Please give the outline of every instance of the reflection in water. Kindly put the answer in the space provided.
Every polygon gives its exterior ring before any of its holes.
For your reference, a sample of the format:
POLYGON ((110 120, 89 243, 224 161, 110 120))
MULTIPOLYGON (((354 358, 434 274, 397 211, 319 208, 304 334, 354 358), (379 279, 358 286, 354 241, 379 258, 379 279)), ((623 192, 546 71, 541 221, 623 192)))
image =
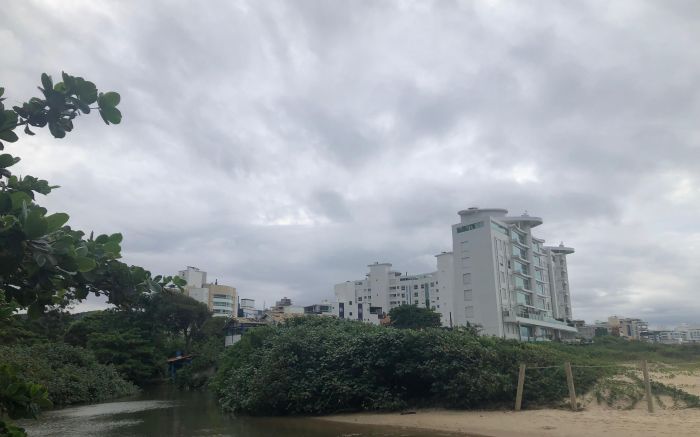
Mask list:
POLYGON ((25 427, 31 437, 48 436, 105 437, 197 436, 206 437, 220 436, 241 437, 366 437, 426 437, 430 435, 451 435, 431 432, 339 424, 304 418, 254 418, 229 416, 221 413, 214 399, 208 393, 190 392, 181 392, 166 386, 115 402, 66 408, 42 414, 38 421, 24 421, 20 424, 25 427))

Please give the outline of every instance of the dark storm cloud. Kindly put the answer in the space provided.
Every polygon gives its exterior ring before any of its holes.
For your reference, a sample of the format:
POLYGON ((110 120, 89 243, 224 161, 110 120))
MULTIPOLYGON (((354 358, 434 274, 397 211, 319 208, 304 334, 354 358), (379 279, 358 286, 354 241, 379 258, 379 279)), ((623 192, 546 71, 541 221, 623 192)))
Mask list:
POLYGON ((493 206, 544 217, 545 224, 536 230, 553 245, 562 240, 578 250, 569 260, 575 315, 589 320, 615 314, 646 317, 652 323, 700 322, 693 286, 699 282, 694 263, 700 254, 698 165, 700 104, 698 41, 700 9, 696 2, 443 2, 241 2, 194 7, 190 2, 105 3, 85 1, 69 5, 11 0, 0 18, 0 44, 3 48, 2 80, 12 105, 33 93, 42 70, 57 75, 61 69, 92 79, 101 87, 121 92, 124 124, 109 128, 93 117, 77 120, 77 130, 59 142, 42 133, 9 148, 24 157, 20 171, 46 178, 63 187, 42 202, 50 209, 69 211, 73 226, 98 232, 124 232, 125 260, 167 274, 193 264, 262 304, 286 295, 303 304, 331 297, 333 283, 362 277, 371 261, 391 261, 399 271, 427 271, 434 267, 434 254, 450 249, 450 227, 458 210, 471 206, 493 206))

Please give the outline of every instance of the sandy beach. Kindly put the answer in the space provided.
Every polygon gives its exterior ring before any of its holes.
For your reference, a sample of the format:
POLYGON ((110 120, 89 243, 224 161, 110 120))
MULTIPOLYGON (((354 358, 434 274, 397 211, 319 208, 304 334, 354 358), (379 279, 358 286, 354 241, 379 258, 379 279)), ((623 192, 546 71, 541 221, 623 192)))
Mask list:
POLYGON ((426 429, 462 433, 471 436, 509 437, 587 437, 601 435, 614 435, 615 437, 696 436, 700 435, 700 409, 660 410, 652 414, 640 409, 625 411, 589 408, 583 411, 577 412, 550 409, 518 412, 420 410, 412 415, 363 413, 359 414, 330 416, 322 419, 340 422, 426 429))
MULTIPOLYGON (((665 406, 660 406, 655 401, 655 413, 648 413, 645 401, 641 401, 632 410, 622 410, 599 404, 589 396, 582 398, 584 409, 577 412, 560 409, 525 410, 520 412, 508 411, 469 411, 419 410, 414 414, 402 415, 398 413, 364 413, 329 416, 322 419, 340 422, 412 428, 418 428, 459 433, 472 436, 507 437, 584 437, 610 435, 617 437, 647 437, 666 436, 687 437, 700 435, 700 409, 694 408, 673 409, 672 401, 665 400, 665 406)), ((679 387, 690 393, 700 395, 700 377, 696 374, 668 374, 654 373, 651 378, 679 387)))

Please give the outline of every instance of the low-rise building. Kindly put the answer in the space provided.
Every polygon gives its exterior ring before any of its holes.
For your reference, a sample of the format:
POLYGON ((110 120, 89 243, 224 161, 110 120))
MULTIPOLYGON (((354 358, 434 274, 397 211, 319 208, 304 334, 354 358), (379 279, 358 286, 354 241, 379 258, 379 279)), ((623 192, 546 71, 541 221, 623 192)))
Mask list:
POLYGON ((236 316, 238 312, 237 303, 237 295, 235 287, 218 284, 218 280, 213 283, 207 283, 207 273, 195 267, 188 266, 185 270, 179 271, 178 275, 186 281, 184 292, 189 296, 196 300, 205 304, 215 317, 232 317, 236 316))
POLYGON ((304 315, 313 315, 334 316, 334 306, 330 301, 325 300, 320 303, 307 306, 304 307, 304 315))

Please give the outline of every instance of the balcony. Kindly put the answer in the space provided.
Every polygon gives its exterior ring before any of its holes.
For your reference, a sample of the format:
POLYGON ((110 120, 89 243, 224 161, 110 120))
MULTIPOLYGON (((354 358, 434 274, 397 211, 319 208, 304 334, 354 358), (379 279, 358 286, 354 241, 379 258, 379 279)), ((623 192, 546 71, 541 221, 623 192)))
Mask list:
POLYGON ((534 314, 527 314, 528 317, 522 317, 523 313, 518 313, 515 318, 515 322, 525 325, 532 325, 546 327, 560 330, 570 332, 578 332, 576 328, 568 325, 567 323, 557 320, 553 318, 534 314))

